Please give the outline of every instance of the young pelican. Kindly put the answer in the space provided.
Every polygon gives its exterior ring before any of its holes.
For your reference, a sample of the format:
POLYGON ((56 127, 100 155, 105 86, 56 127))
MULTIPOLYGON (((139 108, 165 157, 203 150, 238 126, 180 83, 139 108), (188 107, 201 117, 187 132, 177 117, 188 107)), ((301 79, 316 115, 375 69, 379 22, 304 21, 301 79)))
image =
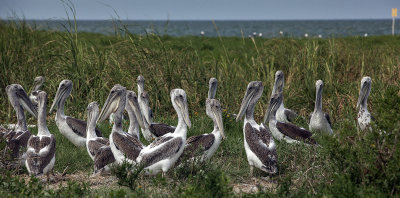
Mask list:
POLYGON ((112 113, 114 113, 114 124, 109 138, 111 150, 115 158, 117 164, 121 164, 125 160, 130 163, 136 164, 136 159, 143 147, 143 146, 139 139, 137 139, 137 136, 129 134, 123 131, 122 120, 122 114, 125 108, 126 104, 126 88, 120 85, 115 85, 111 90, 107 99, 103 107, 99 117, 98 121, 102 121, 106 119, 112 113))
POLYGON ((186 143, 187 127, 191 128, 191 123, 189 118, 186 95, 185 91, 181 89, 173 89, 170 94, 172 104, 177 113, 178 117, 178 125, 173 133, 168 133, 158 138, 149 145, 142 149, 137 159, 137 163, 144 167, 146 174, 154 175, 162 171, 163 175, 173 166, 182 153, 186 143))
POLYGON ((254 112, 255 106, 257 102, 261 96, 263 91, 263 86, 261 81, 253 81, 249 83, 238 114, 236 120, 239 121, 244 115, 243 135, 244 133, 244 145, 247 157, 248 162, 250 166, 250 175, 253 176, 253 168, 255 167, 265 172, 270 174, 274 174, 278 172, 277 165, 277 158, 276 145, 269 129, 262 124, 258 125, 254 119, 254 112))
POLYGON ((299 143, 299 140, 308 143, 312 144, 316 144, 316 141, 311 137, 312 133, 303 128, 301 128, 293 124, 279 121, 276 118, 276 113, 278 109, 282 102, 282 93, 279 93, 272 95, 267 112, 267 120, 269 120, 269 128, 271 131, 275 139, 280 140, 284 140, 288 143, 299 143))
POLYGON ((206 99, 206 112, 209 117, 213 120, 214 124, 214 130, 210 133, 206 133, 201 135, 193 136, 187 139, 187 142, 185 146, 183 155, 187 156, 190 158, 195 157, 194 154, 201 154, 200 160, 202 161, 210 159, 218 148, 221 142, 221 139, 225 139, 223 124, 222 119, 222 113, 221 106, 219 101, 215 99, 206 99))
POLYGON ((324 85, 322 80, 318 80, 316 83, 316 96, 315 107, 313 112, 311 116, 309 127, 310 131, 315 132, 319 131, 327 134, 332 135, 333 133, 331 126, 331 121, 329 115, 325 112, 322 111, 322 97, 323 87, 324 85))
MULTIPOLYGON (((66 115, 64 113, 64 107, 66 99, 68 98, 72 90, 73 85, 71 80, 64 80, 60 82, 59 87, 56 93, 55 98, 51 107, 50 114, 54 109, 58 109, 55 118, 56 124, 61 134, 62 134, 71 142, 76 146, 82 147, 86 147, 86 122, 66 115)), ((102 137, 102 133, 96 128, 96 134, 98 137, 102 137)))
POLYGON ((52 170, 54 166, 55 161, 56 145, 56 139, 49 131, 46 124, 47 97, 47 93, 43 91, 38 91, 37 97, 38 101, 38 132, 37 136, 33 134, 29 139, 28 143, 27 158, 25 164, 30 176, 35 176, 45 174, 47 175, 47 181, 49 181, 49 174, 52 170))
POLYGON ((88 105, 87 110, 88 115, 87 122, 87 126, 86 130, 87 134, 86 139, 86 147, 89 155, 94 162, 94 170, 93 175, 100 173, 109 171, 109 164, 110 164, 116 161, 111 150, 109 142, 107 138, 97 136, 95 130, 96 124, 99 114, 99 108, 97 102, 92 102, 88 105))
POLYGON ((140 109, 138 101, 138 99, 135 92, 128 90, 126 96, 126 104, 125 109, 128 113, 128 115, 130 122, 128 130, 128 133, 137 137, 138 140, 140 140, 140 128, 145 128, 144 125, 143 118, 140 109))
MULTIPOLYGON (((276 115, 276 119, 281 122, 292 122, 296 119, 297 115, 294 111, 293 111, 284 107, 283 100, 277 111, 276 115)), ((284 75, 282 71, 277 71, 275 74, 275 79, 274 86, 272 91, 271 96, 279 92, 283 92, 284 84, 284 75)), ((264 120, 264 124, 268 123, 267 118, 267 116, 265 116, 264 120)), ((264 114, 267 115, 267 112, 264 114)))
POLYGON ((374 119, 369 112, 367 108, 367 100, 371 90, 371 82, 372 82, 370 77, 367 76, 362 78, 361 82, 361 86, 359 96, 357 103, 357 107, 359 110, 357 119, 359 128, 363 131, 367 129, 372 130, 370 126, 370 124, 371 120, 375 120, 374 119))
MULTIPOLYGON (((1 137, 4 138, 7 144, 7 149, 11 149, 11 158, 15 159, 20 156, 19 150, 26 148, 29 139, 31 134, 28 130, 24 113, 24 110, 26 110, 36 118, 38 113, 36 109, 28 97, 25 91, 21 85, 17 84, 11 84, 6 87, 6 91, 9 100, 15 111, 16 111, 17 123, 15 126, 14 130, 5 130, 1 137)), ((26 156, 23 154, 20 161, 23 165, 26 156)))
POLYGON ((36 107, 38 106, 37 95, 39 90, 40 90, 44 83, 45 79, 43 76, 38 76, 34 79, 34 83, 33 88, 30 94, 29 98, 31 101, 35 106, 36 107))
POLYGON ((175 128, 174 126, 166 125, 168 124, 158 123, 153 123, 153 114, 149 104, 149 97, 148 93, 144 90, 144 83, 145 81, 143 76, 139 75, 137 79, 138 93, 138 101, 141 112, 143 116, 144 128, 141 128, 142 133, 144 137, 147 141, 152 141, 154 138, 159 137, 165 134, 170 132, 174 132, 175 128))

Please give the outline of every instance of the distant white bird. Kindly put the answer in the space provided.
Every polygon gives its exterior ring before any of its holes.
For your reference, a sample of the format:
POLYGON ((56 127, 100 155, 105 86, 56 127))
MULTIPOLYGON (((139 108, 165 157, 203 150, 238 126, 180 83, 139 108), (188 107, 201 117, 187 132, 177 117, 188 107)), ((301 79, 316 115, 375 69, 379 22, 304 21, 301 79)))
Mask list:
POLYGON ((253 32, 253 36, 256 37, 257 36, 257 32, 253 32))
POLYGON ((322 35, 320 34, 319 33, 318 38, 322 38, 322 35))
POLYGON ((369 35, 366 33, 365 32, 364 37, 367 37, 369 35))
POLYGON ((308 33, 304 33, 306 34, 303 36, 307 38, 308 37, 308 33))
POLYGON ((200 34, 202 36, 204 36, 205 32, 203 31, 201 31, 200 34))
POLYGON ((282 36, 283 35, 283 31, 281 31, 278 33, 282 36))
POLYGON ((258 35, 259 37, 263 37, 261 36, 264 34, 260 33, 258 35))

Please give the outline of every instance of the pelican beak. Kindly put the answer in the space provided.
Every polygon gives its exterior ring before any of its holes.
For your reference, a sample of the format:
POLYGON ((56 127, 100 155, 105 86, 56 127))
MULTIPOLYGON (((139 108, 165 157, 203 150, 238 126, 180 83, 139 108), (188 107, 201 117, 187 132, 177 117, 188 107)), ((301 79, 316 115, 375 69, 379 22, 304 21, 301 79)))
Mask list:
POLYGON ((50 113, 52 112, 54 108, 58 108, 60 102, 64 97, 66 94, 69 95, 72 89, 72 82, 68 80, 63 80, 60 84, 55 96, 53 103, 50 109, 50 113))
POLYGON ((176 97, 175 100, 175 102, 181 111, 185 122, 188 127, 191 128, 191 122, 189 118, 189 115, 186 101, 184 101, 183 97, 176 97))
POLYGON ((98 121, 99 122, 103 121, 110 116, 110 114, 116 111, 119 105, 120 99, 121 99, 120 94, 117 93, 119 92, 115 92, 111 91, 103 107, 99 116, 98 121))
POLYGON ((224 130, 222 118, 222 112, 220 108, 213 108, 211 109, 214 117, 216 121, 218 127, 220 131, 222 138, 225 139, 226 137, 224 133, 224 130))
POLYGON ((356 108, 360 108, 362 102, 365 98, 367 93, 368 87, 368 82, 364 82, 362 85, 361 89, 360 90, 359 97, 358 99, 356 108))
POLYGON ((23 89, 18 89, 16 93, 17 96, 20 103, 23 107, 26 110, 33 116, 36 118, 38 117, 38 113, 37 110, 32 103, 26 93, 23 89))
POLYGON ((270 104, 268 106, 267 110, 266 110, 264 119, 263 123, 264 125, 268 122, 266 121, 269 121, 271 115, 273 104, 272 105, 273 101, 271 97, 270 104))
POLYGON ((254 88, 253 90, 248 90, 246 93, 244 98, 243 99, 239 112, 237 116, 236 121, 238 121, 242 118, 246 111, 248 107, 250 102, 254 95, 254 90, 253 92, 254 88))
POLYGON ((131 108, 133 111, 137 121, 139 125, 143 130, 145 127, 142 114, 141 113, 138 102, 136 97, 134 97, 133 93, 131 94, 127 94, 127 107, 125 108, 131 108))

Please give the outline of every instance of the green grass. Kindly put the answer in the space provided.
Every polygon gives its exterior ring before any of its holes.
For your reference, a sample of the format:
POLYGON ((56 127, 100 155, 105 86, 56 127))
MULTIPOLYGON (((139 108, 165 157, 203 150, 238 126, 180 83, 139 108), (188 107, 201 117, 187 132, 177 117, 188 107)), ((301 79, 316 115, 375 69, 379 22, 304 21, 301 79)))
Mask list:
MULTIPOLYGON (((267 106, 276 70, 283 70, 285 77, 285 105, 307 118, 313 110, 315 97, 315 81, 321 78, 324 82, 323 109, 331 115, 335 137, 316 137, 323 147, 311 147, 278 143, 279 174, 273 178, 278 187, 251 196, 269 197, 328 196, 400 196, 400 147, 398 142, 400 125, 400 37, 385 36, 314 39, 299 39, 287 37, 267 39, 188 37, 175 37, 151 35, 133 35, 123 29, 114 36, 75 32, 73 26, 67 28, 71 32, 57 32, 36 30, 26 25, 23 21, 12 22, 0 21, 0 86, 3 90, 10 83, 20 83, 28 92, 35 77, 41 74, 47 78, 43 89, 49 94, 49 104, 53 100, 59 81, 70 78, 74 84, 72 96, 67 100, 65 114, 86 120, 86 107, 92 100, 103 104, 112 86, 118 83, 132 90, 136 91, 136 77, 141 73, 145 79, 156 121, 176 124, 176 115, 170 102, 169 93, 172 88, 183 88, 187 94, 193 128, 189 130, 188 136, 212 131, 212 121, 205 116, 205 101, 209 77, 216 77, 219 82, 217 97, 225 109, 223 116, 227 139, 223 142, 209 164, 195 168, 209 171, 187 174, 174 169, 170 171, 166 180, 158 177, 140 178, 137 184, 148 187, 131 190, 127 188, 91 191, 92 195, 109 196, 131 195, 136 196, 199 196, 214 194, 221 196, 232 196, 231 184, 250 182, 249 169, 243 145, 242 122, 236 122, 231 114, 238 112, 247 84, 254 80, 264 81, 264 93, 257 105, 255 115, 257 121, 261 121, 267 106), (358 133, 356 126, 356 107, 361 78, 367 75, 373 79, 372 89, 368 104, 370 111, 377 119, 377 130, 367 133, 358 133), (380 135, 379 130, 384 130, 388 132, 380 135), (211 186, 220 186, 217 190, 211 186)), ((76 148, 59 133, 54 121, 54 113, 47 118, 50 131, 57 137, 57 148, 55 170, 61 172, 67 167, 70 174, 81 171, 91 174, 92 163, 84 148, 76 148)), ((15 121, 15 114, 4 92, 0 92, 0 119, 2 123, 15 121)), ((111 127, 105 122, 98 126, 108 136, 111 127)), ((295 122, 303 127, 308 128, 305 120, 300 119, 295 122)), ((256 177, 265 177, 264 173, 256 171, 256 177)), ((34 120, 30 118, 29 123, 34 124, 34 120)))

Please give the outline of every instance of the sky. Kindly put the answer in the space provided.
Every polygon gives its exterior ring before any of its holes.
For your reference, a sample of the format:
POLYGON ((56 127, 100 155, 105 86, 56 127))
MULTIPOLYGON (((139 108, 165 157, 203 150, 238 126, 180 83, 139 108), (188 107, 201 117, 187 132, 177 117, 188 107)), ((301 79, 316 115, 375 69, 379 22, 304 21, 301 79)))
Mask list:
MULTIPOLYGON (((71 0, 76 9, 76 15, 77 19, 88 20, 100 20, 118 18, 122 20, 128 19, 129 20, 266 20, 321 19, 384 19, 391 18, 391 8, 398 7, 400 13, 400 0, 71 0)), ((65 4, 59 0, 0 0, 0 18, 6 19, 15 15, 20 18, 31 19, 66 19, 65 4)))

